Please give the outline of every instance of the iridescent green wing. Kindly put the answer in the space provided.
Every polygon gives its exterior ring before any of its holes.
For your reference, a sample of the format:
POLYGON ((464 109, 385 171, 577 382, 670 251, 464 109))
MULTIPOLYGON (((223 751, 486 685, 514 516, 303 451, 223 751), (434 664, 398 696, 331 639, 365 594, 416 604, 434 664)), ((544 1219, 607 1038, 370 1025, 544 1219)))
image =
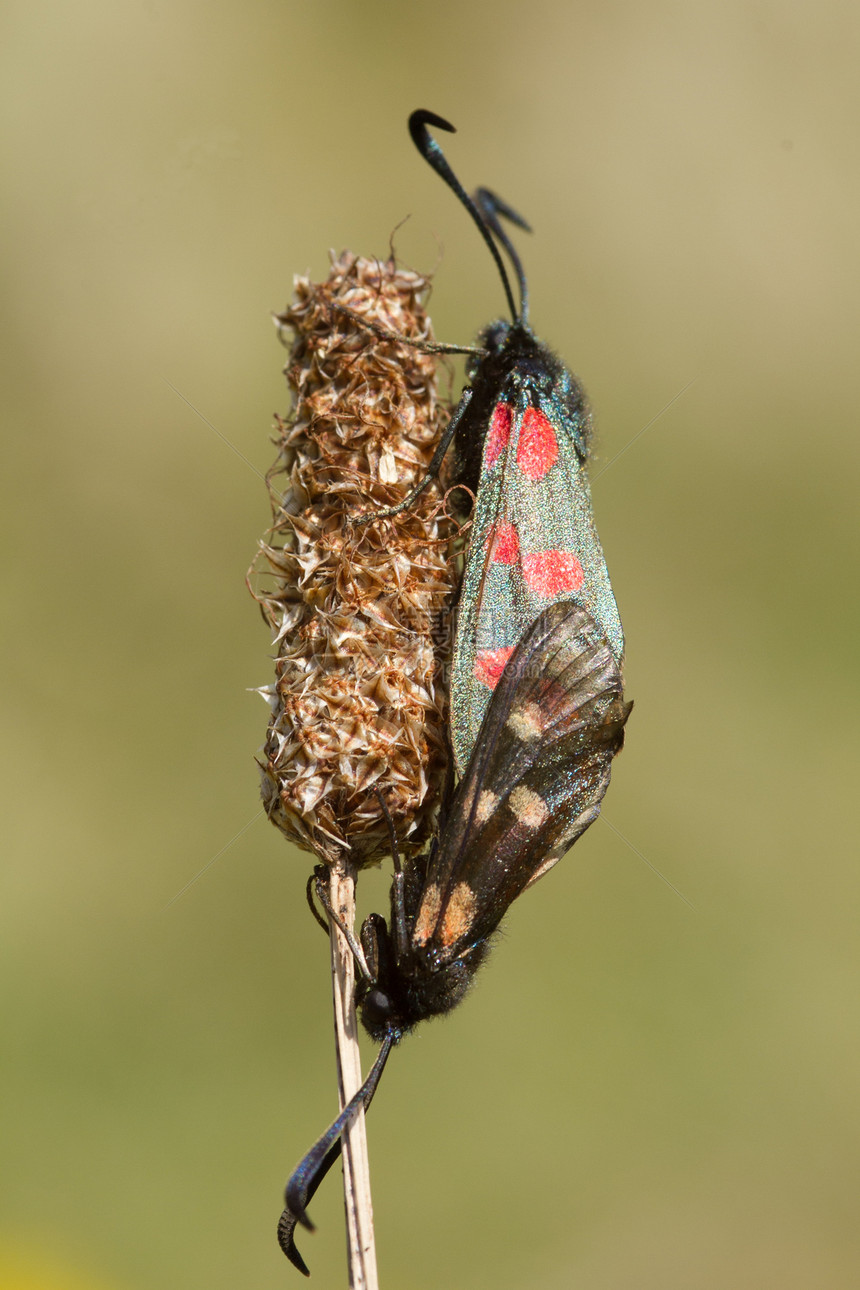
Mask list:
POLYGON ((623 634, 593 516, 585 464, 580 451, 580 421, 588 416, 583 395, 568 372, 564 378, 577 392, 576 397, 525 391, 529 404, 518 411, 508 402, 497 403, 485 438, 481 472, 459 609, 452 677, 452 741, 461 773, 468 763, 493 690, 516 645, 541 611, 556 601, 573 599, 587 608, 601 628, 619 664, 624 650, 623 634))

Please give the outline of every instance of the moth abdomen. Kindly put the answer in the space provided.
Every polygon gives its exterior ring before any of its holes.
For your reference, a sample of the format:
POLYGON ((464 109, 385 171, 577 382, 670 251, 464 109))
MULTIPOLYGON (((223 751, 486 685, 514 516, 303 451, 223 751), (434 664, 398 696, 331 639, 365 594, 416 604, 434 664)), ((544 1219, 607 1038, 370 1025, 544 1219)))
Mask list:
POLYGON ((484 943, 449 963, 432 968, 426 956, 416 956, 399 965, 387 980, 373 985, 366 993, 360 1005, 362 1023, 372 1039, 380 1043, 387 1034, 395 1033, 398 1039, 422 1022, 449 1012, 462 1001, 472 984, 476 971, 485 956, 488 946, 484 943))

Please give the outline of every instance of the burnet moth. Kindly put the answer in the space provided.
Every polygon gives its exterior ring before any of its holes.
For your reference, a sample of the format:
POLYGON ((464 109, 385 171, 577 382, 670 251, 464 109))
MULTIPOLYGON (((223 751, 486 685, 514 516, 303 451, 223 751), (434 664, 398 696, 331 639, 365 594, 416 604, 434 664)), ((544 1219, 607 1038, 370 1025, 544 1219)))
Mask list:
MULTIPOLYGON (((446 806, 444 821, 429 854, 401 862, 392 836, 395 871, 391 891, 390 927, 379 914, 371 914, 362 925, 360 946, 351 940, 360 973, 357 1000, 365 1029, 382 1046, 367 1081, 297 1168, 286 1187, 286 1207, 277 1231, 282 1248, 293 1264, 307 1274, 307 1268, 293 1241, 297 1222, 311 1228, 306 1205, 340 1152, 342 1130, 360 1103, 368 1107, 392 1046, 422 1021, 449 1011, 462 1000, 488 951, 490 940, 511 903, 562 856, 596 817, 609 782, 612 759, 621 748, 630 704, 623 701, 621 672, 610 642, 590 611, 571 600, 554 602, 528 627, 504 667, 484 715, 475 750, 464 775, 446 806)), ((325 904, 325 886, 318 880, 316 891, 325 904)))
MULTIPOLYGON (((457 620, 451 683, 451 738, 458 771, 465 772, 494 686, 520 638, 540 611, 556 600, 574 599, 588 610, 602 631, 618 664, 623 660, 624 637, 592 511, 587 465, 592 425, 590 410, 581 384, 530 328, 527 284, 521 262, 500 221, 500 216, 528 229, 520 216, 486 188, 469 197, 427 126, 454 132, 451 123, 429 111, 417 110, 409 118, 410 136, 423 157, 450 187, 472 217, 498 268, 513 321, 495 320, 482 331, 467 363, 467 384, 430 465, 428 476, 405 500, 382 515, 406 509, 439 469, 450 445, 454 443, 454 463, 449 482, 466 485, 476 496, 457 620), (515 271, 520 301, 518 309, 498 245, 503 248, 515 271)), ((439 345, 437 351, 457 351, 458 347, 439 345)))

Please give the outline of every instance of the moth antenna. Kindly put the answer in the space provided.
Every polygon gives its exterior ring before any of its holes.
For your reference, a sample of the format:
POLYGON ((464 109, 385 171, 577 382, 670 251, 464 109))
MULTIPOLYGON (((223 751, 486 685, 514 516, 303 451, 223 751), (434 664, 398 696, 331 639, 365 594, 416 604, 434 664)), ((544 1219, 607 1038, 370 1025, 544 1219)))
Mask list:
POLYGON ((489 229, 505 250, 514 268, 518 282, 520 297, 520 320, 527 325, 529 308, 528 288, 524 270, 518 254, 499 220, 501 216, 528 232, 532 232, 531 227, 523 217, 500 198, 491 190, 482 187, 477 189, 473 199, 489 229))
POLYGON ((361 1105, 367 1111, 372 1101, 396 1036, 395 1032, 391 1031, 386 1034, 376 1059, 364 1083, 317 1142, 305 1156, 291 1175, 285 1190, 285 1207, 278 1224, 278 1241, 283 1252, 292 1264, 307 1277, 311 1274, 295 1245, 294 1234, 296 1225, 300 1223, 310 1231, 316 1230, 305 1210, 328 1172, 341 1154, 343 1129, 361 1105))
POLYGON ((420 154, 452 190, 470 214, 493 257, 502 281, 512 319, 516 322, 520 320, 515 304, 509 279, 502 258, 479 208, 463 187, 450 166, 439 144, 429 133, 428 125, 451 132, 456 132, 455 127, 445 119, 427 110, 419 109, 410 115, 408 124, 410 135, 420 154))
POLYGON ((408 952, 408 929, 405 906, 405 882, 394 825, 389 810, 379 789, 374 789, 388 826, 394 869, 394 877, 392 886, 394 911, 394 928, 397 953, 400 958, 408 952))

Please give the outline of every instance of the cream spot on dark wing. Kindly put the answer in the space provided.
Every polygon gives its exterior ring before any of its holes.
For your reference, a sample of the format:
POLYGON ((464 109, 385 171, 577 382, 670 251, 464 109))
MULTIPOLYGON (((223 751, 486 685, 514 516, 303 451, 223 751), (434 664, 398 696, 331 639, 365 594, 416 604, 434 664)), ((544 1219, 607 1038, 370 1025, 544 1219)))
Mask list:
POLYGON ((542 826, 549 817, 549 809, 543 798, 537 793, 523 785, 519 785, 510 795, 509 804, 518 821, 529 829, 536 829, 542 826))
POLYGON ((479 793, 475 809, 475 820, 480 824, 485 823, 495 809, 498 803, 498 795, 487 789, 484 789, 479 793))
POLYGON ((476 897, 474 892, 466 882, 461 882, 454 888, 445 910, 442 925, 442 943, 447 946, 452 945, 467 933, 474 919, 476 907, 476 897))
POLYGON ((425 890, 413 931, 413 942, 418 945, 425 945, 432 934, 437 924, 441 901, 441 892, 438 884, 432 883, 425 890))
POLYGON ((515 708, 508 717, 506 724, 516 736, 526 742, 530 742, 537 739, 542 735, 544 728, 544 718, 540 707, 537 703, 531 702, 519 708, 515 708))

